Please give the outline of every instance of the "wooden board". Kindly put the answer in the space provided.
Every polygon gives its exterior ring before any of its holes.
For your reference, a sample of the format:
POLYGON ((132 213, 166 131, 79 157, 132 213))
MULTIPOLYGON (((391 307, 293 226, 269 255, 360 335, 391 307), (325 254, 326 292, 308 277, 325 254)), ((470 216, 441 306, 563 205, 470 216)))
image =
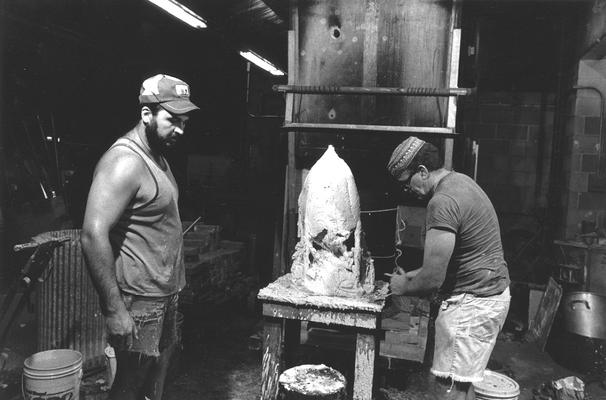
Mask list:
POLYGON ((384 357, 421 362, 423 362, 425 354, 428 336, 429 316, 423 316, 416 317, 410 317, 418 319, 418 324, 412 324, 408 331, 394 330, 385 330, 385 340, 380 341, 380 349, 379 354, 384 357))
POLYGON ((291 274, 286 274, 259 291, 257 299, 267 302, 281 303, 299 306, 313 307, 323 309, 339 311, 348 310, 363 312, 380 313, 384 308, 387 291, 386 289, 387 283, 382 281, 375 281, 376 286, 375 291, 359 298, 351 298, 316 295, 296 285, 292 281, 291 274))
POLYGON ((370 329, 375 329, 377 326, 378 313, 362 312, 356 312, 352 310, 336 310, 318 309, 314 307, 296 307, 288 305, 271 303, 264 302, 263 307, 263 315, 294 320, 308 321, 332 325, 349 326, 370 329))
POLYGON ((537 346, 543 351, 549 336, 550 330, 562 296, 562 287, 552 278, 550 278, 544 294, 540 302, 537 312, 525 337, 526 342, 536 342, 537 346))
MULTIPOLYGON (((450 65, 449 50, 452 33, 452 0, 326 0, 298 2, 298 24, 295 28, 298 40, 298 84, 305 85, 369 86, 392 87, 426 87, 443 88, 448 86, 450 65)), ((447 99, 426 97, 401 97, 397 98, 331 95, 297 95, 295 120, 302 122, 365 123, 381 121, 389 125, 429 126, 446 126, 447 99)))

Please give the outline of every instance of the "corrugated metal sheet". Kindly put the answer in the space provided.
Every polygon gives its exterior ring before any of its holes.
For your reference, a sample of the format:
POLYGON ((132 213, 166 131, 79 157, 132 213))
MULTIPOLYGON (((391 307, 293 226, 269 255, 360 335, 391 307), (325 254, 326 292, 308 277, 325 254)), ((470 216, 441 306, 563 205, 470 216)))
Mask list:
POLYGON ((71 239, 55 249, 48 268, 42 276, 44 280, 40 285, 37 298, 37 312, 38 346, 39 351, 62 348, 74 349, 80 351, 84 358, 84 368, 91 368, 104 365, 105 329, 97 295, 85 265, 80 243, 80 230, 61 230, 48 233, 53 237, 70 237, 71 239))

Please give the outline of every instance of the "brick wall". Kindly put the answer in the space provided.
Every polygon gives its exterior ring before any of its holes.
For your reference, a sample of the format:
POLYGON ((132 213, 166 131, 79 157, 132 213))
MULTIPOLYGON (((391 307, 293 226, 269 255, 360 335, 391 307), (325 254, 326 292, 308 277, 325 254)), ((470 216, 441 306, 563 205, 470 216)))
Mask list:
POLYGON ((490 197, 502 220, 507 224, 507 214, 532 214, 538 206, 545 205, 548 187, 550 159, 554 126, 555 104, 555 95, 530 92, 492 92, 480 94, 477 102, 468 102, 464 104, 464 129, 466 134, 476 139, 479 144, 478 172, 477 181, 490 197))

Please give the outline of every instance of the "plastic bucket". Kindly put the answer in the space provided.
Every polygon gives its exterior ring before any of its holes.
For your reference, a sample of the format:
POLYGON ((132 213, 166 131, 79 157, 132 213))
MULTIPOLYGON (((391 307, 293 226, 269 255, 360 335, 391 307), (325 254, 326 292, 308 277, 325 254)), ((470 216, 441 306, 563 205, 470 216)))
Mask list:
POLYGON ((475 395, 477 400, 517 400, 520 393, 520 388, 518 383, 514 380, 503 374, 488 370, 485 370, 483 380, 474 384, 475 395))
POLYGON ((23 396, 25 400, 79 400, 79 395, 80 383, 82 375, 82 354, 78 351, 66 349, 56 349, 35 353, 24 361, 22 388, 23 392, 23 396))

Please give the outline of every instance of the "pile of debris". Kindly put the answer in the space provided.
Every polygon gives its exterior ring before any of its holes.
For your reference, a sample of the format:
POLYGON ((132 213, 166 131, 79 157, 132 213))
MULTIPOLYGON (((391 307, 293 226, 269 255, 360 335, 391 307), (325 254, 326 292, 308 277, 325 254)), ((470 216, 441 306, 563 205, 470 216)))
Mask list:
POLYGON ((430 304, 429 300, 417 297, 407 296, 391 296, 392 303, 382 312, 381 328, 384 332, 386 338, 380 342, 380 355, 384 357, 414 361, 422 363, 424 360, 428 334, 430 304))
POLYGON ((575 376, 570 376, 568 377, 545 383, 538 389, 533 390, 533 400, 583 400, 588 398, 585 393, 585 385, 582 380, 575 376))

